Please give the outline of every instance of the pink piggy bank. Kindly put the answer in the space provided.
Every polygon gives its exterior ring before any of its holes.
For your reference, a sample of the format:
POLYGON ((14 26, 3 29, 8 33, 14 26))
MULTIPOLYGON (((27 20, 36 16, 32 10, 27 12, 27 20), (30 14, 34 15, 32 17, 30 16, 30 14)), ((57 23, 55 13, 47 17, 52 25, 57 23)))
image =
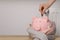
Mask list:
POLYGON ((47 16, 44 16, 40 18, 36 17, 33 17, 32 20, 32 28, 35 30, 39 31, 43 31, 47 29, 48 29, 51 24, 51 22, 48 18, 47 16))

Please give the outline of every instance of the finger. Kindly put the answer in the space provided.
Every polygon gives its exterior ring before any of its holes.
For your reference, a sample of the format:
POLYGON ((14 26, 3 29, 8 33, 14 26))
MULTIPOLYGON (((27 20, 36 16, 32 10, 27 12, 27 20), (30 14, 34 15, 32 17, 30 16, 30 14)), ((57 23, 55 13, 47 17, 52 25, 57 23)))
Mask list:
POLYGON ((42 15, 43 15, 41 10, 39 8, 39 10, 41 14, 42 15))
POLYGON ((45 13, 46 9, 47 8, 44 8, 43 13, 45 13))
POLYGON ((44 13, 43 14, 44 6, 42 6, 41 11, 41 13, 42 17, 44 13))
POLYGON ((43 13, 43 8, 41 6, 39 10, 42 15, 43 13))

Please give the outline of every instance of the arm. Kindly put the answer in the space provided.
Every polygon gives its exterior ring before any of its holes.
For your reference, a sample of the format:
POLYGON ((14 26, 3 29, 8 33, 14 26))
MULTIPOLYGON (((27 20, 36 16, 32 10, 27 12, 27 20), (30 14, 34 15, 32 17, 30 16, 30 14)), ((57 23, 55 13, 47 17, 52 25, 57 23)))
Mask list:
POLYGON ((48 30, 46 34, 48 35, 54 33, 55 35, 55 31, 56 27, 55 23, 53 23, 52 26, 49 31, 48 30))
POLYGON ((48 0, 48 1, 47 4, 48 2, 48 7, 49 7, 57 0, 48 0))

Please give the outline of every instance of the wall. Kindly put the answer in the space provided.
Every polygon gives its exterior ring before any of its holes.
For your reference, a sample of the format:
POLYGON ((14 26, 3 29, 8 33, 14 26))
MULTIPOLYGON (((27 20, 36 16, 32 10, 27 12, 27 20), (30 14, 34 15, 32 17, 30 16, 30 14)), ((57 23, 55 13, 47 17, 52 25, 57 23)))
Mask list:
MULTIPOLYGON (((26 30, 28 26, 29 22, 30 24, 32 20, 32 16, 38 16, 39 17, 40 16, 40 12, 38 11, 39 7, 39 4, 45 2, 44 0, 40 1, 42 0, 34 0, 36 1, 32 0, 27 0, 29 1, 25 0, 27 1, 21 0, 20 1, 12 0, 14 1, 10 0, 12 1, 8 0, 6 1, 0 1, 0 35, 28 35, 28 34, 26 30)), ((60 29, 60 26, 59 28, 60 25, 59 25, 60 21, 56 21, 59 20, 60 20, 59 15, 60 8, 58 7, 60 7, 59 4, 59 0, 58 0, 53 4, 54 5, 50 7, 50 18, 54 21, 56 22, 57 28, 57 33, 56 34, 60 35, 60 31, 59 33, 60 29), (55 11, 55 15, 54 13, 55 11), (54 15, 54 16, 53 17, 53 15, 54 15)), ((46 0, 46 1, 47 1, 48 0, 46 0)))

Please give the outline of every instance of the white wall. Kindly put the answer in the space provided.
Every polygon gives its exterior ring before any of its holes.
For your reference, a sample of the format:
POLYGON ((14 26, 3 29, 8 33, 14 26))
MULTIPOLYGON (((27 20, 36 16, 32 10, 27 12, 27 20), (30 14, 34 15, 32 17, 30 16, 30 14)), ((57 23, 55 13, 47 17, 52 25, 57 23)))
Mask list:
MULTIPOLYGON (((28 35, 28 33, 27 32, 26 29, 27 29, 29 23, 31 23, 32 20, 32 16, 40 16, 38 9, 39 9, 39 4, 46 1, 43 0, 41 1, 41 0, 36 0, 34 1, 34 0, 31 0, 31 1, 29 0, 29 1, 26 0, 26 1, 23 0, 23 1, 15 1, 13 0, 13 1, 0 1, 0 35, 28 35)), ((60 32, 59 31, 60 31, 60 27, 59 27, 60 26, 59 23, 60 23, 60 21, 56 21, 59 20, 59 17, 58 16, 60 15, 59 13, 58 14, 57 13, 54 14, 55 13, 51 14, 52 12, 59 12, 60 11, 60 8, 59 8, 60 6, 58 5, 59 3, 58 1, 50 8, 50 18, 53 20, 58 24, 58 27, 57 27, 57 34, 59 34, 60 35, 60 32), (53 16, 53 15, 55 15, 53 16), (52 18, 52 17, 54 17, 52 18), (56 19, 58 19, 56 20, 56 19), (56 17, 57 16, 57 17, 56 17), (58 18, 57 18, 58 17, 58 18)))

